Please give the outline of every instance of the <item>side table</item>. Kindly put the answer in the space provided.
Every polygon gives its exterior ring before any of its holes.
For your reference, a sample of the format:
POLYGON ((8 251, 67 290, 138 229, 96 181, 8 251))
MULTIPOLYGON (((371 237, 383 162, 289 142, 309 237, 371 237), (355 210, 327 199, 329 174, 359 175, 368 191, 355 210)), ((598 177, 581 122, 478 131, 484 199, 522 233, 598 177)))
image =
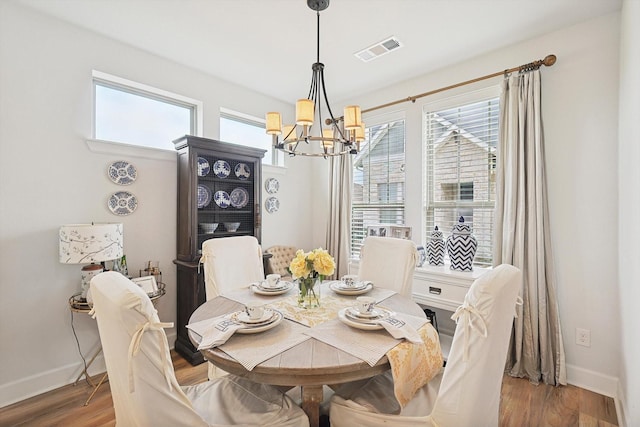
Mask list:
MULTIPOLYGON (((86 401, 83 406, 87 406, 99 388, 108 378, 107 371, 103 374, 97 383, 92 380, 88 373, 89 368, 100 353, 102 353, 102 345, 100 344, 98 348, 85 365, 83 369, 74 382, 73 385, 77 385, 81 378, 84 376, 86 380, 93 388, 92 392, 86 401)), ((81 298, 81 292, 74 294, 68 299, 69 308, 73 317, 75 313, 87 314, 92 310, 92 305, 86 301, 86 299, 81 298)), ((164 283, 158 283, 158 291, 153 294, 149 294, 150 299, 155 306, 157 300, 166 294, 164 283)), ((72 320, 72 329, 73 327, 73 318, 72 320)))

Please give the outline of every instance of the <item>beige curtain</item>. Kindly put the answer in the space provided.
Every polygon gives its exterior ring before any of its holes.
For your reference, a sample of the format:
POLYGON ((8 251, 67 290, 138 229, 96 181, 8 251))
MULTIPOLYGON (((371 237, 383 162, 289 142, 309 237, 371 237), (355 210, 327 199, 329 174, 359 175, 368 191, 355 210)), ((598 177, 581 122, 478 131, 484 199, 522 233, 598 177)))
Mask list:
POLYGON ((348 266, 350 255, 350 235, 351 213, 352 171, 352 155, 330 157, 329 202, 329 217, 327 234, 326 247, 329 252, 334 258, 336 262, 336 271, 335 276, 338 278, 348 273, 348 266))
POLYGON ((550 240, 544 157, 544 143, 541 112, 541 82, 539 69, 509 76, 502 81, 500 139, 498 154, 494 266, 503 263, 511 264, 521 269, 523 273, 522 305, 518 307, 507 362, 506 370, 509 375, 528 378, 535 383, 541 381, 553 385, 566 384, 565 357, 561 332, 555 286, 555 274, 550 240))

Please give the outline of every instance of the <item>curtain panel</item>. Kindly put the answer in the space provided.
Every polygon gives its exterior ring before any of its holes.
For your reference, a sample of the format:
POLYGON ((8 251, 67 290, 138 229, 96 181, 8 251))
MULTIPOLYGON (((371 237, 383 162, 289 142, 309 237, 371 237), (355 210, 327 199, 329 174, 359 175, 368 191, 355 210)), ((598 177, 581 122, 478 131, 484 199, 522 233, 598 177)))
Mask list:
POLYGON ((512 376, 525 377, 534 383, 542 382, 554 385, 566 384, 565 357, 556 296, 555 274, 550 237, 544 154, 544 142, 541 109, 541 78, 539 70, 509 75, 502 83, 500 133, 497 174, 495 243, 493 261, 495 266, 504 263, 515 265, 523 272, 522 305, 518 305, 505 372, 512 376))
POLYGON ((353 168, 351 155, 332 157, 329 160, 330 164, 329 197, 329 220, 327 226, 326 248, 336 261, 336 270, 335 277, 339 278, 348 273, 350 255, 351 221, 352 168, 353 168))

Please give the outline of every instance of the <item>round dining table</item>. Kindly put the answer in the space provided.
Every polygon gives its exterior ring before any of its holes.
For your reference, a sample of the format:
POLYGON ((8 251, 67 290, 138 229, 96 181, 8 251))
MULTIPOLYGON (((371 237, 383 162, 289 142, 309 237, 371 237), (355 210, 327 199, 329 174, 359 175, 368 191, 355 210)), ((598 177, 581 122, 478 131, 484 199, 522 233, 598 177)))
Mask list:
MULTIPOLYGON (((226 372, 261 383, 286 387, 301 387, 301 407, 309 417, 310 425, 314 427, 319 426, 320 404, 323 400, 323 386, 331 386, 372 377, 391 369, 387 356, 382 357, 375 365, 371 366, 366 362, 348 353, 314 338, 311 338, 288 349, 248 370, 236 360, 217 347, 200 350, 205 359, 226 372)), ((189 320, 190 324, 224 314, 245 309, 243 304, 222 295, 208 301, 196 309, 189 320)), ((410 299, 396 293, 384 300, 384 306, 394 311, 424 318, 425 314, 420 306, 410 299)), ((189 337, 196 347, 200 344, 201 337, 189 329, 189 337)), ((258 344, 262 334, 251 335, 252 342, 258 344)), ((284 322, 291 322, 286 318, 284 322)))

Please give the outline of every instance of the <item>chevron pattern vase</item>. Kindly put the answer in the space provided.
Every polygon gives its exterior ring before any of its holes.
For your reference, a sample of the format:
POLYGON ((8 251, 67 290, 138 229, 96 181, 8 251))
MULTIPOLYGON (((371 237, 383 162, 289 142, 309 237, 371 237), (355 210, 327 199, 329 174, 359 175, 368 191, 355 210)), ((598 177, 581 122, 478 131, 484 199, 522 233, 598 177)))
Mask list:
POLYGON ((428 256, 429 264, 435 266, 440 266, 444 265, 445 244, 442 233, 436 225, 432 234, 431 232, 430 240, 427 245, 427 252, 428 256))
POLYGON ((463 271, 472 271, 472 266, 477 247, 477 239, 472 235, 470 226, 464 223, 464 218, 461 216, 458 223, 452 228, 452 234, 448 237, 446 245, 447 251, 451 264, 450 268, 454 270, 463 271))

